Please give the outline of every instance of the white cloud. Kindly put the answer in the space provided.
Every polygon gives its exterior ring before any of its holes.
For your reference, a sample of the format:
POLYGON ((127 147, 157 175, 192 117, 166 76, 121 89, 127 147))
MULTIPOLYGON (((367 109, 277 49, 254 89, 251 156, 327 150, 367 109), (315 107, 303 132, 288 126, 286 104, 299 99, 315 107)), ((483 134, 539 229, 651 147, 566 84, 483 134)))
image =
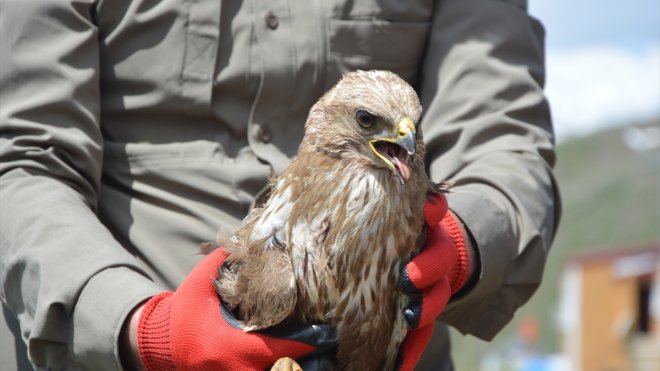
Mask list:
POLYGON ((550 50, 547 54, 547 82, 546 91, 551 104, 556 132, 560 140, 570 136, 581 135, 610 126, 653 117, 660 114, 660 46, 657 45, 641 53, 636 53, 622 48, 611 46, 586 46, 576 49, 556 51, 550 50))

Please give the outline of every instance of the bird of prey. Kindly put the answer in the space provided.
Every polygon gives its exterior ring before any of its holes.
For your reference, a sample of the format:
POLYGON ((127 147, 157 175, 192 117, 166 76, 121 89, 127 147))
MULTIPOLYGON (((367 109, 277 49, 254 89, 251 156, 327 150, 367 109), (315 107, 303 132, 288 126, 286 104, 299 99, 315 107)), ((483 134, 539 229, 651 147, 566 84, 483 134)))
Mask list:
POLYGON ((262 329, 282 323, 293 324, 329 323, 335 327, 338 339, 337 358, 338 368, 344 370, 392 369, 401 343, 408 328, 401 312, 408 300, 398 289, 399 270, 418 249, 423 228, 423 206, 430 192, 437 190, 424 171, 424 148, 419 121, 422 109, 418 98, 412 87, 393 73, 384 71, 355 71, 347 74, 312 107, 305 125, 305 133, 296 158, 272 184, 271 192, 265 204, 252 210, 239 230, 225 247, 229 253, 226 264, 220 268, 216 288, 224 304, 237 315, 245 331, 262 329))

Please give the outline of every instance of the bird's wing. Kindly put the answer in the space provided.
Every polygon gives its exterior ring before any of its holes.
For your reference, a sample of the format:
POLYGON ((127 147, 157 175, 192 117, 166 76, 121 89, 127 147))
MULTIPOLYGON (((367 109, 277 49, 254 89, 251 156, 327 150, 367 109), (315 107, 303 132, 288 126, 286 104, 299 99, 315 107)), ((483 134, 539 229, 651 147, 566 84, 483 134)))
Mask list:
POLYGON ((297 297, 297 290, 291 260, 286 250, 286 243, 273 236, 266 244, 265 248, 260 253, 253 257, 253 261, 247 267, 247 271, 243 270, 243 276, 250 281, 241 306, 241 311, 243 318, 250 318, 245 322, 246 330, 254 330, 273 326, 280 323, 288 318, 295 308, 297 297))
POLYGON ((236 234, 227 248, 229 255, 227 261, 230 265, 222 270, 216 287, 220 296, 230 309, 237 309, 240 321, 244 330, 249 331, 258 330, 276 325, 284 321, 293 313, 297 300, 297 292, 291 258, 287 249, 289 244, 286 240, 286 220, 290 211, 289 199, 290 192, 283 194, 276 193, 272 199, 262 207, 253 209, 240 230, 236 234))

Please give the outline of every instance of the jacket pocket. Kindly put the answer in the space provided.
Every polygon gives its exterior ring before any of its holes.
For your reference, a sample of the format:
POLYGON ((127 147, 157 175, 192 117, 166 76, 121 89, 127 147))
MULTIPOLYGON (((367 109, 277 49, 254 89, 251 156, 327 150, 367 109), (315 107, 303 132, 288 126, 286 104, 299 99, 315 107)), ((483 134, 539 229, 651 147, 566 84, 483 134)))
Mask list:
POLYGON ((109 88, 104 90, 104 108, 107 112, 151 108, 158 103, 171 108, 199 109, 210 105, 218 45, 220 14, 220 1, 214 0, 149 2, 144 0, 100 2, 96 11, 99 30, 102 83, 109 88))
POLYGON ((210 106, 212 94, 214 76, 218 51, 220 24, 220 1, 214 0, 190 2, 186 31, 186 45, 181 76, 182 94, 192 101, 200 103, 204 106, 210 106))
POLYGON ((334 81, 333 77, 338 78, 341 74, 358 69, 380 69, 392 71, 410 83, 414 82, 418 66, 421 61, 430 28, 430 21, 395 21, 375 19, 365 20, 352 20, 332 19, 329 25, 330 51, 330 81, 334 81))

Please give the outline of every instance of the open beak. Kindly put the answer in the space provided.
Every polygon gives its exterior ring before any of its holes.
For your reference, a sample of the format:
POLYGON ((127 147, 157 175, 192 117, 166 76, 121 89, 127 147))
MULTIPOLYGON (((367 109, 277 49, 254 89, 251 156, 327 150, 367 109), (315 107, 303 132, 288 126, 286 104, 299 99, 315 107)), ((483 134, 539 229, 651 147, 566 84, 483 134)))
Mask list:
POLYGON ((414 123, 410 118, 406 117, 398 122, 392 135, 378 138, 371 139, 369 142, 371 148, 374 152, 386 165, 391 170, 396 172, 400 177, 403 182, 408 180, 410 176, 409 160, 414 157, 416 144, 416 131, 414 123))

